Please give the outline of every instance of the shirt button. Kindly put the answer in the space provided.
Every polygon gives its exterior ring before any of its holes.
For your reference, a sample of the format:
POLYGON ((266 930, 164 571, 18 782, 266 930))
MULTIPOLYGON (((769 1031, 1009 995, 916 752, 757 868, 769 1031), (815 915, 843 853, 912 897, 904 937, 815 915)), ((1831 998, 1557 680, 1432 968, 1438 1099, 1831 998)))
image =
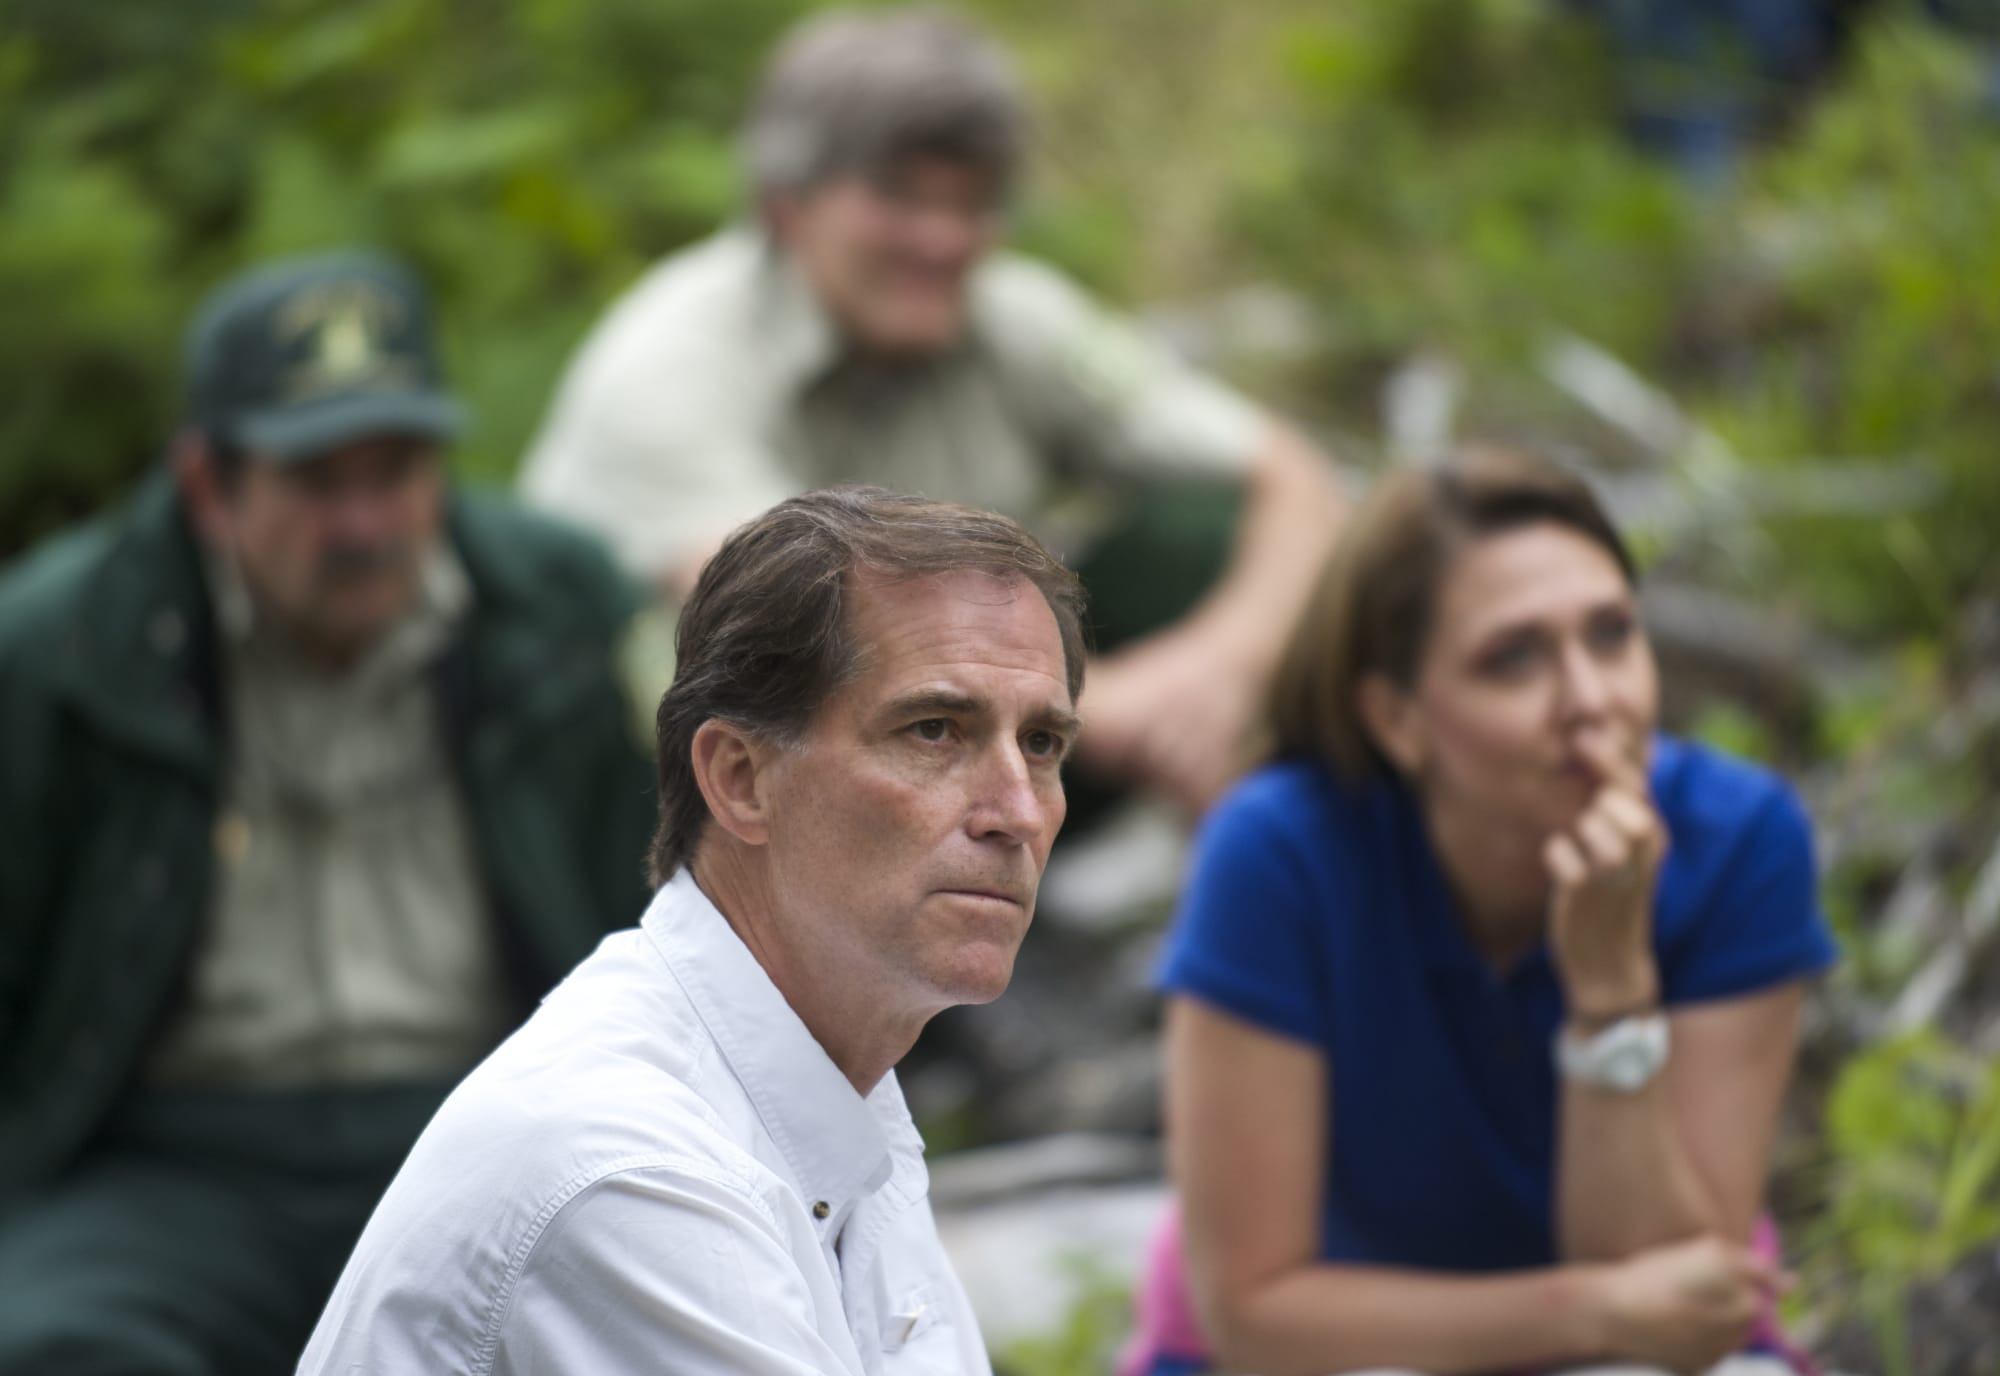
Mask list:
POLYGON ((823 1221, 830 1216, 831 1209, 827 1201, 821 1200, 815 1202, 812 1207, 812 1211, 815 1218, 823 1221))

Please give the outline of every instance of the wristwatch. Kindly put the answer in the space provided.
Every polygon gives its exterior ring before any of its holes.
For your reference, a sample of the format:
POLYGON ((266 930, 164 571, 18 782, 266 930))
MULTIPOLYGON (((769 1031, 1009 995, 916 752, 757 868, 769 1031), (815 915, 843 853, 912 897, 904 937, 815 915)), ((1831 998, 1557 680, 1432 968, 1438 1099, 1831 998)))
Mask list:
POLYGON ((1669 1058, 1668 1023, 1661 1012, 1619 1018, 1591 1036, 1580 1036, 1567 1029, 1558 1033, 1554 1046, 1554 1060, 1562 1077, 1630 1094, 1642 1088, 1656 1076, 1669 1058))

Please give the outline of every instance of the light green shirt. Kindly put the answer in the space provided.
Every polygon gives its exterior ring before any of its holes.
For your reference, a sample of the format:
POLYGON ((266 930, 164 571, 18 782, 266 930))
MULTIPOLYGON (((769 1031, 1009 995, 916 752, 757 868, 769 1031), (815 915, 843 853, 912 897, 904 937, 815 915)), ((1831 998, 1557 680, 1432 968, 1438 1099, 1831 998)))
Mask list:
POLYGON ((466 812, 439 723, 431 673, 471 599, 470 585, 454 554, 441 542, 425 562, 417 603, 360 662, 334 676, 305 663, 255 617, 238 572, 212 555, 207 568, 217 611, 230 727, 224 798, 215 833, 217 859, 207 932, 192 969, 188 995, 148 1068, 153 1083, 229 1088, 378 1083, 457 1076, 490 1050, 511 1024, 508 994, 483 898, 466 812))
POLYGON ((1094 532, 1123 482, 1161 475, 1240 475, 1258 443, 1264 421, 1254 406, 1104 312, 1055 270, 1020 257, 994 254, 972 277, 968 337, 947 353, 916 363, 874 364, 847 355, 831 321, 791 263, 758 231, 737 227, 663 261, 612 307, 573 361, 523 473, 528 498, 603 534, 636 575, 654 578, 780 500, 814 487, 862 481, 986 508, 1019 518, 1067 555, 1094 532))

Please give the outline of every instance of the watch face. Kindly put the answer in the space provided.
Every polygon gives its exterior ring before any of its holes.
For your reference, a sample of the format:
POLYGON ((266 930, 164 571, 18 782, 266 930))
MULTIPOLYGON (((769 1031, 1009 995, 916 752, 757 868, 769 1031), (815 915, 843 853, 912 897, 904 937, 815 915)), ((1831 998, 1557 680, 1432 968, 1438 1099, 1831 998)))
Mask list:
POLYGON ((1637 1089, 1645 1084, 1658 1064, 1647 1047, 1636 1041, 1627 1041, 1612 1050, 1602 1065, 1605 1080, 1617 1088, 1628 1091, 1637 1089))
POLYGON ((1668 1037, 1665 1019, 1655 1016, 1621 1020, 1585 1042, 1559 1041, 1559 1064, 1563 1074, 1628 1093, 1647 1085, 1668 1059, 1668 1037))

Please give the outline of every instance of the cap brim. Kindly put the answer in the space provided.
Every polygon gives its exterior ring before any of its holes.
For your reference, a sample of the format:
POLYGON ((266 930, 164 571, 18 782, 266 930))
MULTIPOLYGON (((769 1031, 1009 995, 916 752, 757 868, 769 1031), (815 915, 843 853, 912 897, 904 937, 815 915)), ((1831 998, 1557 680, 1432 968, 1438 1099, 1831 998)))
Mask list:
POLYGON ((465 409, 452 397, 432 390, 352 394, 242 417, 233 428, 238 439, 250 452, 282 460, 301 460, 364 438, 387 434, 414 435, 439 441, 453 439, 464 429, 465 409))

